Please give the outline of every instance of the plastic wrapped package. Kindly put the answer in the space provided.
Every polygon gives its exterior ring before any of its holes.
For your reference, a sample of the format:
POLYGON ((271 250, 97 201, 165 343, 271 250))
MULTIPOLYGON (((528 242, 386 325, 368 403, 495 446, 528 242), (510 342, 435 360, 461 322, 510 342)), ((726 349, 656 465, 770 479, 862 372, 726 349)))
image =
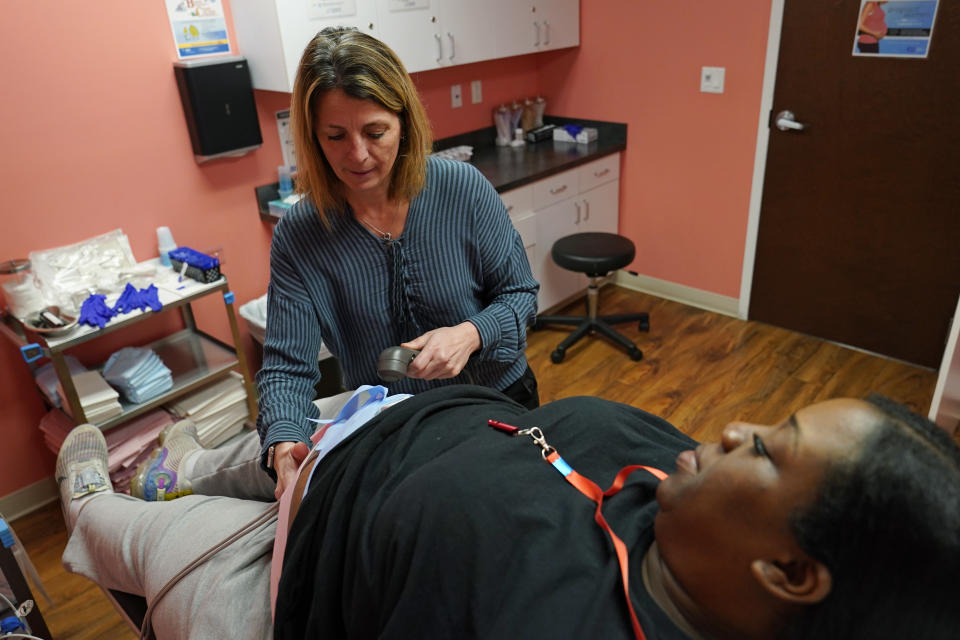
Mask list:
POLYGON ((30 252, 29 257, 35 277, 47 304, 58 306, 77 315, 83 301, 91 294, 97 293, 109 296, 120 293, 127 282, 136 277, 151 279, 156 271, 137 266, 127 236, 118 229, 99 236, 70 245, 46 250, 30 252))
MULTIPOLYGON (((58 408, 61 407, 61 399, 57 391, 59 380, 56 371, 52 362, 48 362, 39 368, 33 373, 37 384, 52 405, 58 408)), ((78 359, 71 355, 65 355, 64 360, 71 375, 85 372, 87 369, 78 359)))

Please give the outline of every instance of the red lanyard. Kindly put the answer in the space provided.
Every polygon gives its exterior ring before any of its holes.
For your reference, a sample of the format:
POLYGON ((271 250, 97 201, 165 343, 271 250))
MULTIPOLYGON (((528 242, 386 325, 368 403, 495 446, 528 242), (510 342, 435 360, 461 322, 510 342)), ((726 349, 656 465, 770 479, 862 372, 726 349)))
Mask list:
POLYGON ((634 465, 625 467, 619 471, 609 489, 603 491, 596 483, 575 471, 559 454, 554 447, 548 445, 542 432, 538 427, 523 429, 495 420, 488 420, 489 426, 513 436, 529 435, 541 449, 542 457, 561 473, 569 483, 597 505, 593 519, 609 536, 614 546, 618 559, 622 578, 623 590, 636 640, 645 640, 645 635, 637 617, 629 595, 629 576, 628 549, 625 543, 615 534, 602 513, 602 505, 604 497, 610 497, 618 493, 623 487, 628 477, 638 469, 646 470, 661 481, 668 475, 659 469, 642 465, 634 465))

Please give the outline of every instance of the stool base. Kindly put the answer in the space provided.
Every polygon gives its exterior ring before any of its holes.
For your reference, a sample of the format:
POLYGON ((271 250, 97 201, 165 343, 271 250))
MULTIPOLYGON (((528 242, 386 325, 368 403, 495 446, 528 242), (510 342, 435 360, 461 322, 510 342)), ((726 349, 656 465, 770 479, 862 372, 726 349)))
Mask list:
POLYGON ((649 331, 649 315, 643 312, 597 316, 598 285, 596 277, 591 277, 587 293, 588 316, 563 316, 541 315, 536 318, 533 329, 538 329, 548 324, 557 324, 577 327, 574 331, 557 346, 550 356, 552 362, 559 363, 564 359, 567 349, 585 336, 593 332, 602 334, 624 348, 631 359, 638 362, 644 355, 637 346, 610 325, 628 322, 637 322, 640 331, 649 331))

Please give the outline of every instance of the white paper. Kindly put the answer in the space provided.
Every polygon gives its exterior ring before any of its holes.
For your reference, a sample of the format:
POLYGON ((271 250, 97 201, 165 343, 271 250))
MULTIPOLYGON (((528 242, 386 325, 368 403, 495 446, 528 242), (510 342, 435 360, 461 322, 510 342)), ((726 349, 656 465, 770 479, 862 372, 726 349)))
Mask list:
POLYGON ((430 4, 429 0, 389 0, 389 11, 401 11, 417 9, 424 9, 429 8, 430 4))
POLYGON ((326 19, 356 15, 356 0, 307 0, 308 4, 308 19, 326 19))
POLYGON ((287 109, 276 112, 277 126, 283 160, 283 164, 289 167, 296 167, 296 162, 295 147, 293 138, 292 129, 290 125, 290 110, 287 109))

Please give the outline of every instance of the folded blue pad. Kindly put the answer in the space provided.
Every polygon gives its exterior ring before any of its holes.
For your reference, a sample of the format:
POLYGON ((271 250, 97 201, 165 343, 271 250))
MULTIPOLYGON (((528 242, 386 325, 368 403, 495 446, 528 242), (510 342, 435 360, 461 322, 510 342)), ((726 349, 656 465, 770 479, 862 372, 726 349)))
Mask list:
POLYGON ((172 376, 170 371, 152 350, 135 347, 125 347, 112 354, 105 364, 102 374, 105 380, 120 392, 129 403, 141 403, 165 392, 173 386, 172 376))

